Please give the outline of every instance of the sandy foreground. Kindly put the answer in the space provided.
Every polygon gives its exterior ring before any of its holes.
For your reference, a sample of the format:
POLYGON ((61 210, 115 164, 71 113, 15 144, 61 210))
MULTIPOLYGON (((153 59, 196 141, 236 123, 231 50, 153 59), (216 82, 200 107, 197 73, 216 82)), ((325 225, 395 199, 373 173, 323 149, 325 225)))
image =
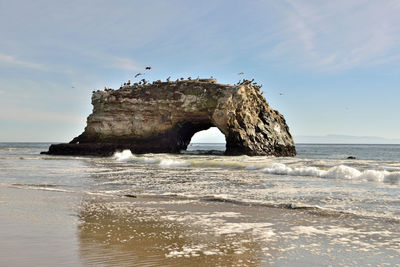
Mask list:
POLYGON ((344 266, 400 266, 400 222, 371 218, 365 218, 348 215, 311 210, 274 208, 263 206, 221 202, 210 199, 204 200, 182 199, 171 197, 112 197, 59 191, 50 187, 45 190, 26 189, 15 187, 0 187, 0 266, 344 266))

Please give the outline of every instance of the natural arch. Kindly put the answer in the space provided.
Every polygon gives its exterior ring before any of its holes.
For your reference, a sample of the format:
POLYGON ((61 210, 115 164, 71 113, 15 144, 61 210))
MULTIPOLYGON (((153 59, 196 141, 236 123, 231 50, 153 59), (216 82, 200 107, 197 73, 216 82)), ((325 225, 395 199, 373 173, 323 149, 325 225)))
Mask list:
POLYGON ((186 151, 189 153, 192 151, 204 153, 211 152, 215 153, 217 151, 220 153, 225 152, 226 148, 226 144, 225 137, 217 127, 210 127, 209 129, 197 132, 192 137, 186 151))
POLYGON ((191 139, 190 144, 199 143, 215 143, 224 144, 226 143, 225 136, 217 127, 210 127, 210 128, 206 130, 200 131, 194 134, 191 139))
POLYGON ((83 133, 67 144, 52 145, 49 149, 49 154, 85 155, 112 155, 116 150, 129 149, 134 153, 177 153, 186 149, 194 133, 216 126, 225 136, 226 142, 226 154, 231 155, 243 154, 250 155, 261 155, 292 156, 296 154, 294 143, 285 120, 281 114, 269 107, 265 99, 260 92, 260 87, 247 81, 236 85, 217 84, 215 79, 198 79, 172 82, 164 82, 158 81, 148 84, 139 84, 127 85, 117 90, 107 89, 103 91, 94 91, 92 97, 93 111, 87 120, 87 125, 83 133))

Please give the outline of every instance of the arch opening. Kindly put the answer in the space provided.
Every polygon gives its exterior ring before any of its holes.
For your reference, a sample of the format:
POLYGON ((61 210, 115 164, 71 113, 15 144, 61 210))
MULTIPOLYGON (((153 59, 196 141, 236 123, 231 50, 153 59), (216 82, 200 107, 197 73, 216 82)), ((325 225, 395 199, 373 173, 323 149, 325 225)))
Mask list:
POLYGON ((224 134, 216 127, 210 127, 209 129, 203 130, 197 132, 193 135, 187 148, 183 153, 188 154, 215 154, 219 155, 224 153, 226 150, 226 139, 224 134))

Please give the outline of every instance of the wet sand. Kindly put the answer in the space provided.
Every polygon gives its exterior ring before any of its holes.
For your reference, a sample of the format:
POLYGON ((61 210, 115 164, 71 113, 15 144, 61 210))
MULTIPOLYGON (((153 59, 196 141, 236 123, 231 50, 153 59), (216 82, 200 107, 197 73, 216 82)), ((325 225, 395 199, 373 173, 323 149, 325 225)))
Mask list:
POLYGON ((396 221, 385 221, 351 216, 344 214, 323 214, 308 210, 293 210, 260 206, 241 205, 216 201, 181 199, 170 197, 115 197, 7 187, 0 187, 0 266, 341 266, 345 265, 360 266, 396 266, 400 261, 400 224, 396 221))
POLYGON ((78 220, 76 213, 81 199, 80 195, 38 190, 26 190, 15 188, 0 187, 0 266, 61 266, 78 266, 82 265, 79 257, 79 242, 77 234, 78 220))

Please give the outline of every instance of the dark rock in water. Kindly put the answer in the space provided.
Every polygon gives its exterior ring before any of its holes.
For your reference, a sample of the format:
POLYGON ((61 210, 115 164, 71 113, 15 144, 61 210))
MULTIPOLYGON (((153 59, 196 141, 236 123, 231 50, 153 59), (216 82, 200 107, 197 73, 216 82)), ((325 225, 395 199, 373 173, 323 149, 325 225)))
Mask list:
POLYGON ((123 196, 133 198, 137 198, 137 196, 135 195, 130 194, 126 194, 123 196))
POLYGON ((224 155, 224 151, 216 150, 194 150, 190 151, 186 151, 182 152, 183 154, 192 155, 224 155))
POLYGON ((356 159, 356 157, 354 156, 351 156, 347 157, 347 159, 356 159))
POLYGON ((83 133, 74 139, 68 144, 59 144, 51 145, 47 154, 60 155, 84 155, 109 156, 119 150, 129 149, 134 153, 177 153, 186 149, 193 135, 197 132, 215 126, 226 136, 226 155, 259 155, 292 156, 296 155, 294 143, 284 118, 279 112, 270 108, 264 97, 260 93, 259 88, 255 88, 251 83, 243 83, 235 85, 218 84, 215 79, 197 79, 174 82, 159 82, 155 83, 127 85, 118 90, 95 91, 92 96, 93 111, 87 120, 87 125, 83 133))

